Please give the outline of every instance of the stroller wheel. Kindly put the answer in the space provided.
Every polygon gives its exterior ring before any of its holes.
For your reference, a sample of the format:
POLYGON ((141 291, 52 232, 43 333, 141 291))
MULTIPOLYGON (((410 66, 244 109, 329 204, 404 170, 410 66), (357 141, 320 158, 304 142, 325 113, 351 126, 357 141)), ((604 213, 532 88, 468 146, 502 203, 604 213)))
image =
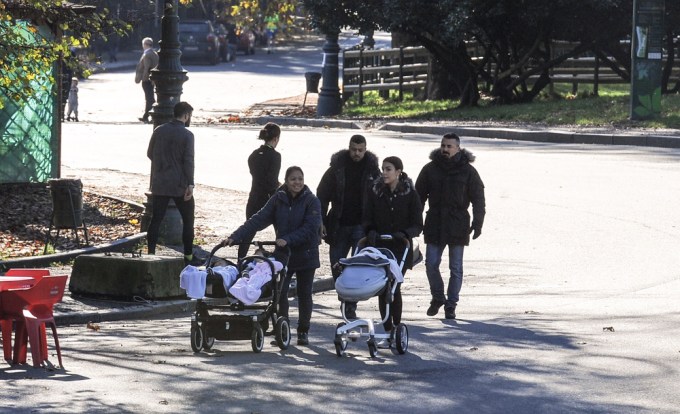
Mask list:
POLYGON ((191 347, 193 352, 197 353, 201 351, 203 347, 204 343, 204 333, 202 328, 197 324, 192 324, 191 331, 191 347))
POLYGON ((275 327, 275 336, 277 344, 281 350, 285 350, 289 348, 291 338, 290 329, 290 323, 288 317, 282 316, 277 319, 275 327))
POLYGON ((377 346, 374 339, 372 338, 367 341, 369 352, 371 358, 375 358, 377 355, 377 346))
POLYGON ((213 337, 207 337, 205 334, 204 337, 203 350, 210 350, 213 346, 215 342, 215 338, 213 337))
POLYGON ((345 323, 339 323, 336 328, 334 342, 335 347, 337 356, 339 357, 343 356, 348 345, 348 340, 341 335, 337 333, 337 329, 345 325, 343 324, 345 323))
POLYGON ((408 334, 408 330, 407 326, 403 324, 399 324, 396 328, 396 335, 395 340, 396 344, 396 348, 399 354, 404 354, 407 352, 409 339, 408 334))
POLYGON ((253 330, 251 336, 251 341, 252 349, 255 353, 259 353, 263 350, 264 342, 264 333, 262 327, 259 323, 253 323, 253 330))

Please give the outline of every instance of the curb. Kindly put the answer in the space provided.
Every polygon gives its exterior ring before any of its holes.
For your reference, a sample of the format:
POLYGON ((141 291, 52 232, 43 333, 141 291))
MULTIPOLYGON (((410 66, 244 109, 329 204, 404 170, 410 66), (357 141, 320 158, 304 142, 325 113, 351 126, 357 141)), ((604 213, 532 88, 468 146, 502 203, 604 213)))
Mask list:
POLYGON ((661 135, 629 135, 582 133, 566 131, 534 130, 528 130, 513 128, 485 128, 423 125, 400 123, 390 123, 380 126, 379 130, 392 131, 406 133, 415 133, 441 135, 451 132, 464 136, 492 139, 503 139, 519 141, 528 141, 549 143, 572 144, 626 145, 667 148, 680 148, 680 137, 661 135))
MULTIPOLYGON (((195 311, 195 301, 188 299, 154 302, 143 304, 131 304, 127 307, 119 308, 102 309, 88 312, 54 312, 55 323, 60 326, 86 324, 89 322, 97 323, 124 320, 145 319, 156 316, 168 314, 184 314, 189 315, 195 311)), ((332 277, 325 277, 314 280, 312 292, 315 293, 322 292, 334 289, 334 281, 332 277)))
POLYGON ((48 267, 53 263, 62 263, 70 261, 80 255, 89 254, 111 252, 118 252, 127 250, 137 244, 146 237, 147 232, 143 232, 108 243, 96 246, 79 249, 66 252, 48 255, 38 256, 0 261, 0 269, 20 268, 41 267, 48 267))

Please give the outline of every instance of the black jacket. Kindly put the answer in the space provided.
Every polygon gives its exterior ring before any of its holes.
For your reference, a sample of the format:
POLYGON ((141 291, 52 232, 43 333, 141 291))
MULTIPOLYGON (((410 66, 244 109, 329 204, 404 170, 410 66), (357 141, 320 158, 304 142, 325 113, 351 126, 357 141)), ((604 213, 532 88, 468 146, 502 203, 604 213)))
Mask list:
MULTIPOLYGON (((349 150, 345 149, 336 153, 331 156, 330 166, 322 177, 317 189, 317 196, 321 203, 321 210, 323 222, 327 235, 324 239, 328 244, 332 244, 342 216, 345 184, 345 168, 348 162, 353 162, 349 154, 349 150), (331 203, 330 212, 328 209, 331 203)), ((362 175, 361 182, 357 184, 357 190, 364 196, 375 178, 380 176, 380 172, 377 156, 368 150, 364 156, 366 160, 365 168, 362 175)))
POLYGON ((425 243, 464 245, 468 245, 470 229, 482 229, 485 213, 485 206, 484 185, 476 169, 469 164, 475 161, 475 156, 470 152, 463 149, 451 159, 446 158, 438 149, 431 152, 430 157, 431 161, 423 167, 416 181, 416 189, 423 204, 428 201, 428 208, 425 219, 424 232, 425 243), (472 203, 473 219, 471 224, 468 209, 472 203))
POLYGON ((251 188, 246 208, 246 217, 249 218, 262 208, 273 194, 276 192, 280 184, 278 180, 281 166, 281 154, 271 147, 266 145, 261 145, 259 148, 252 152, 248 159, 248 164, 252 180, 251 188))
MULTIPOLYGON (((384 183, 382 177, 376 178, 366 198, 363 217, 363 225, 366 232, 374 230, 379 234, 391 234, 399 232, 405 234, 411 244, 413 238, 417 237, 423 229, 423 222, 422 215, 423 207, 412 180, 403 173, 393 193, 384 183)), ((404 250, 402 245, 389 245, 398 261, 402 259, 404 250)), ((413 265, 412 249, 410 249, 404 264, 404 269, 411 269, 413 265)))
POLYGON ((179 197, 184 195, 188 186, 194 184, 194 134, 186 128, 184 123, 175 119, 169 122, 159 126, 154 130, 148 146, 147 155, 151 162, 151 191, 153 195, 179 197))
POLYGON ((229 236, 238 243, 244 240, 252 240, 257 231, 263 230, 270 225, 274 226, 276 238, 286 240, 291 252, 288 264, 289 270, 315 269, 320 266, 319 255, 319 230, 321 223, 319 201, 306 185, 296 198, 291 198, 284 185, 271 197, 264 207, 249 219, 229 236))

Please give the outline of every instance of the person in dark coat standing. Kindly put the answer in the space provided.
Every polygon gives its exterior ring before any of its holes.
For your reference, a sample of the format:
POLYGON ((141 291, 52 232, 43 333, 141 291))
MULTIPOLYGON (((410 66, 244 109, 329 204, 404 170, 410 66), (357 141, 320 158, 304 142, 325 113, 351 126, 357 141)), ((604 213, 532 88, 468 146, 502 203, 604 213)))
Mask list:
MULTIPOLYGON (((249 219, 263 207, 280 186, 279 180, 279 176, 281 164, 281 155, 275 148, 279 142, 281 130, 277 124, 269 122, 260 130, 258 139, 265 141, 261 146, 252 152, 248 159, 249 170, 252 177, 252 183, 246 207, 246 219, 249 219)), ((244 257, 248 252, 249 244, 251 240, 244 240, 244 243, 239 246, 238 253, 239 258, 244 257)))
POLYGON ((282 248, 288 246, 290 250, 287 273, 280 293, 279 316, 289 316, 288 291, 292 276, 297 275, 297 296, 299 307, 299 313, 297 333, 299 345, 307 345, 313 305, 312 289, 315 270, 320 267, 319 253, 321 217, 319 200, 304 183, 304 176, 300 167, 292 166, 287 169, 284 184, 267 202, 263 208, 250 218, 224 241, 223 245, 237 244, 247 239, 251 240, 257 232, 273 224, 275 230, 277 247, 282 248))
MULTIPOLYGON (((329 167, 322 177, 317 189, 317 195, 321 203, 321 209, 323 221, 322 235, 329 246, 329 257, 334 279, 339 276, 336 265, 340 259, 346 257, 349 252, 356 247, 358 241, 365 236, 362 226, 362 210, 364 203, 364 197, 370 185, 380 174, 377 156, 366 149, 367 144, 364 135, 354 135, 350 138, 349 147, 332 155, 329 167)), ((346 302, 346 315, 348 319, 356 319, 356 302, 346 302)))
MULTIPOLYGON (((403 259, 405 245, 399 241, 406 238, 412 245, 412 239, 418 236, 423 229, 422 213, 423 209, 422 204, 412 181, 403 170, 403 162, 397 157, 386 157, 382 163, 382 176, 376 179, 367 195, 363 218, 363 225, 367 235, 368 244, 376 246, 376 239, 381 235, 389 234, 393 238, 387 245, 399 262, 403 259)), ((385 331, 394 333, 394 329, 401 323, 402 305, 402 297, 399 283, 396 289, 391 306, 390 316, 383 325, 385 331)), ((402 270, 403 274, 413 267, 413 260, 412 249, 409 248, 402 270)), ((379 309, 384 320, 386 312, 386 304, 384 295, 379 295, 379 309)), ((394 334, 388 339, 383 340, 378 343, 378 347, 388 348, 392 345, 394 334)), ((384 245, 382 240, 378 245, 384 245)))
POLYGON ((194 213, 195 207, 193 195, 194 185, 194 135, 186 128, 190 125, 193 109, 187 102, 179 102, 174 107, 174 120, 159 126, 154 130, 148 146, 147 155, 151 162, 152 217, 147 231, 148 247, 148 254, 155 254, 161 223, 165 215, 170 199, 174 201, 183 221, 182 237, 184 252, 185 264, 196 264, 193 257, 194 219, 194 213))
POLYGON ((476 239, 481 235, 485 214, 485 204, 484 185, 477 171, 471 164, 475 161, 475 156, 465 149, 460 149, 460 139, 455 133, 448 133, 442 137, 440 149, 431 152, 430 157, 431 161, 423 167, 416 181, 416 189, 423 204, 427 201, 429 207, 426 213, 424 236, 426 247, 425 264, 432 297, 431 304, 427 311, 428 316, 435 316, 441 307, 445 305, 445 319, 455 319, 455 313, 463 280, 463 259, 464 247, 468 245, 472 233, 472 239, 476 239), (443 280, 439 268, 443 251, 448 246, 449 252, 449 262, 450 278, 445 296, 443 280), (471 224, 468 210, 471 203, 473 216, 471 224))

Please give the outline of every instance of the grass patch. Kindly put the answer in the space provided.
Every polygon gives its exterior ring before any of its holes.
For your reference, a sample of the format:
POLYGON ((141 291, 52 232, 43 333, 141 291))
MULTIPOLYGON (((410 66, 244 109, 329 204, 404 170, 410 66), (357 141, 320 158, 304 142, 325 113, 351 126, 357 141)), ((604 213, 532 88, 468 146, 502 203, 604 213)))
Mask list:
POLYGON ((419 101, 414 99, 412 93, 405 93, 403 102, 398 102, 396 92, 390 91, 389 98, 380 97, 379 93, 374 91, 364 93, 364 104, 359 106, 357 94, 349 99, 344 109, 344 116, 356 118, 392 120, 482 122, 533 124, 549 126, 611 127, 620 128, 661 128, 676 129, 680 128, 680 94, 662 95, 661 115, 653 120, 639 121, 629 120, 630 104, 629 86, 625 85, 608 85, 600 87, 599 96, 595 96, 589 88, 583 88, 576 94, 571 94, 571 85, 557 85, 552 93, 544 92, 531 103, 507 105, 495 105, 490 98, 482 97, 478 107, 457 109, 458 101, 419 101))

